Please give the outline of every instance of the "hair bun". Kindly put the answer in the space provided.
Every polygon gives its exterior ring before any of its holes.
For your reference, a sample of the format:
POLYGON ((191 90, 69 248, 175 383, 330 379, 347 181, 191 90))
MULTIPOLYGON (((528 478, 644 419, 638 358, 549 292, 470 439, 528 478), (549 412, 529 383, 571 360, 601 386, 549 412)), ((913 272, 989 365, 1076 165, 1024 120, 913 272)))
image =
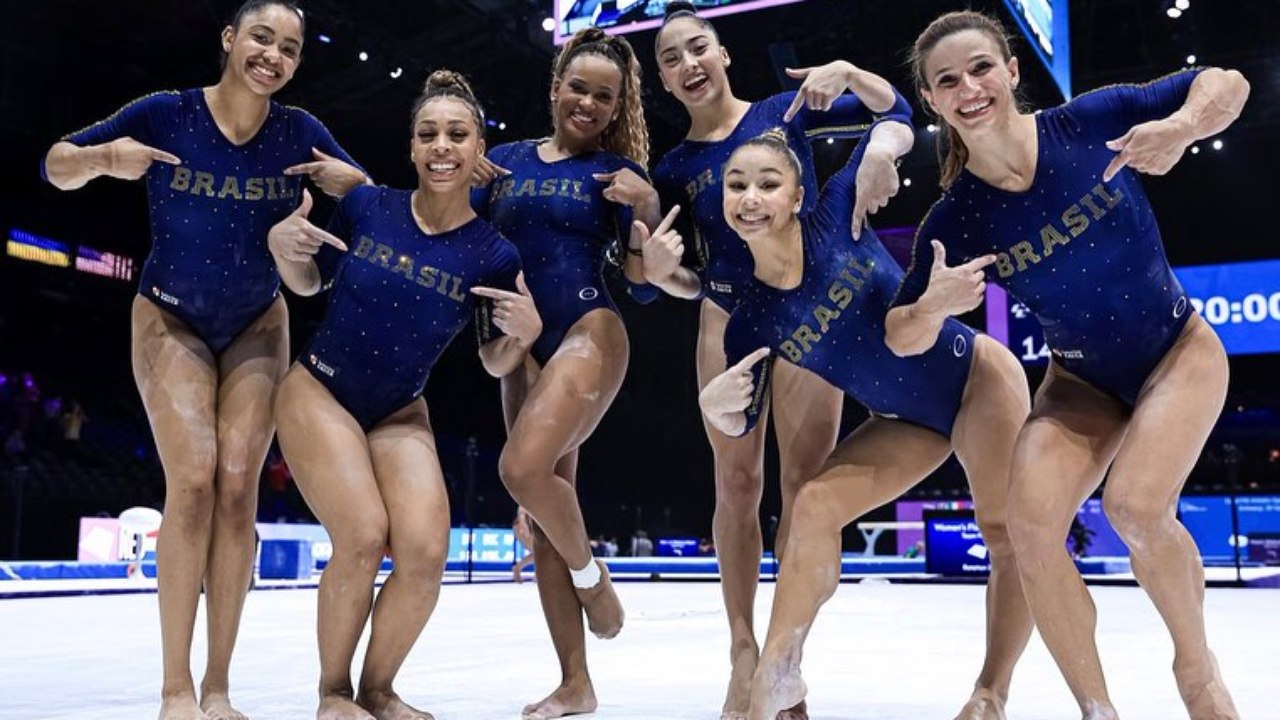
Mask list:
POLYGON ((461 74, 447 69, 434 70, 428 78, 423 90, 428 92, 434 88, 450 88, 458 91, 469 97, 475 97, 469 84, 461 74))
POLYGON ((760 139, 778 142, 784 145, 789 145, 787 134, 783 128, 775 126, 761 133, 758 137, 760 139))
POLYGON ((686 13, 696 15, 697 10, 694 4, 685 0, 674 0, 667 3, 664 10, 664 19, 672 16, 678 13, 686 13))

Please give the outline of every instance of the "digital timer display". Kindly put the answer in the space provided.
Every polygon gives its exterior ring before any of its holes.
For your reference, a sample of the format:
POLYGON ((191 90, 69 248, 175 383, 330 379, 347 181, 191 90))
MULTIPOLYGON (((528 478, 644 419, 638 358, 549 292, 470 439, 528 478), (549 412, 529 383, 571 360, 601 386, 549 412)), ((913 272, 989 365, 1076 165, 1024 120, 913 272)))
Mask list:
MULTIPOLYGON (((1194 309, 1212 325, 1231 356, 1280 352, 1280 259, 1250 262, 1176 268, 1174 272, 1183 286, 1194 309)), ((1005 343, 1026 365, 1045 364, 1050 354, 1035 316, 1023 305, 1009 298, 1003 289, 988 284, 986 299, 987 333, 1005 343)))

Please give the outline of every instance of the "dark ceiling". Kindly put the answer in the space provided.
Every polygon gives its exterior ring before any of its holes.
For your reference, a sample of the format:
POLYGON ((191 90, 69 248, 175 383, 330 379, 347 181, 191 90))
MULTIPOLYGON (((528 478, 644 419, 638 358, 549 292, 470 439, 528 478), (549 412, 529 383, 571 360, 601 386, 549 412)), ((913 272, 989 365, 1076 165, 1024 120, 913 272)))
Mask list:
MULTIPOLYGON (((148 247, 146 204, 139 184, 99 181, 76 193, 60 193, 38 180, 38 160, 54 141, 148 92, 212 84, 217 81, 218 32, 238 4, 237 0, 33 0, 6 3, 0 43, 0 151, 10 171, 0 202, 0 230, 19 229, 142 258, 148 247)), ((540 25, 553 0, 303 0, 309 22, 304 64, 279 99, 316 113, 349 151, 383 183, 404 186, 414 181, 406 159, 409 106, 429 71, 442 65, 468 73, 493 118, 508 127, 490 132, 490 144, 546 134, 549 65, 554 50, 540 25)), ((1280 186, 1280 0, 1192 0, 1191 10, 1178 22, 1166 18, 1160 0, 1072 0, 1074 84, 1078 92, 1111 83, 1150 79, 1179 68, 1191 52, 1203 63, 1239 68, 1252 81, 1253 95, 1242 119, 1224 135, 1224 149, 1187 157, 1171 176, 1146 181, 1175 266, 1280 256, 1269 214, 1280 186)), ((583 456, 584 491, 596 505, 661 507, 680 497, 676 510, 698 526, 711 516, 710 460, 696 407, 692 357, 697 321, 695 304, 663 301, 644 308, 621 302, 631 337, 632 373, 583 456)), ((885 75, 909 95, 905 48, 934 15, 965 6, 1005 14, 1001 0, 811 0, 715 21, 734 59, 730 74, 739 97, 757 100, 784 88, 772 58, 813 65, 841 57, 885 75)), ((128 290, 120 283, 12 262, 0 270, 0 364, 38 368, 73 389, 108 387, 129 398, 128 290)), ((479 436, 491 497, 505 497, 492 475, 503 434, 496 385, 480 371, 468 346, 442 357, 427 388, 447 474, 454 478, 476 473, 462 467, 462 439, 479 436)), ((902 172, 914 181, 874 222, 881 227, 914 225, 937 196, 932 136, 923 131, 902 172)), ((685 115, 655 81, 651 31, 630 36, 645 66, 648 114, 655 158, 679 140, 685 129, 685 115)), ((1274 355, 1233 358, 1233 398, 1267 395, 1279 406, 1274 355)), ((1061 101, 1038 61, 1025 57, 1029 101, 1040 106, 1061 101)), ((304 342, 323 305, 291 297, 295 347, 304 342)), ((848 142, 818 145, 819 172, 833 169, 852 148, 848 142)), ((495 505, 498 522, 509 520, 509 507, 495 505)), ((919 128, 929 121, 917 110, 919 128)))
MULTIPOLYGON (((0 132, 14 179, 0 206, 6 224, 139 256, 146 252, 145 206, 127 184, 106 182, 71 197, 40 185, 35 168, 41 153, 60 136, 108 114, 128 100, 155 90, 211 84, 217 80, 218 30, 239 4, 233 0, 138 0, 110 3, 77 0, 7 3, 5 28, 0 31, 0 132)), ((491 130, 490 144, 547 133, 547 87, 552 45, 540 25, 553 0, 304 0, 309 33, 300 72, 279 97, 317 114, 351 152, 383 182, 404 185, 413 181, 404 153, 408 109, 427 72, 443 65, 470 75, 492 118, 507 123, 505 131, 491 130), (318 42, 321 32, 334 41, 318 42)), ((1182 20, 1170 20, 1153 0, 1073 0, 1071 17, 1075 88, 1084 90, 1109 83, 1148 79, 1178 68, 1190 52, 1203 63, 1240 68, 1253 83, 1254 93, 1244 117, 1230 132, 1225 150, 1192 158, 1171 177, 1151 182, 1154 199, 1170 196, 1162 217, 1175 263, 1206 262, 1263 255, 1258 214, 1280 153, 1280 1, 1196 1, 1182 20)), ((753 100, 784 89, 771 57, 813 64, 841 57, 886 75, 910 96, 904 53, 917 32, 938 12, 965 6, 1005 13, 999 0, 811 0, 716 20, 723 40, 733 55, 732 80, 738 96, 753 100)), ((651 31, 629 36, 643 61, 655 158, 684 132, 684 113, 655 82, 651 31)), ((906 171, 916 180, 879 222, 907 226, 920 217, 936 194, 931 138, 923 133, 906 171)), ((1049 78, 1031 57, 1031 100, 1040 105, 1058 101, 1049 78)), ((830 168, 849 151, 846 143, 821 150, 818 160, 830 168)))

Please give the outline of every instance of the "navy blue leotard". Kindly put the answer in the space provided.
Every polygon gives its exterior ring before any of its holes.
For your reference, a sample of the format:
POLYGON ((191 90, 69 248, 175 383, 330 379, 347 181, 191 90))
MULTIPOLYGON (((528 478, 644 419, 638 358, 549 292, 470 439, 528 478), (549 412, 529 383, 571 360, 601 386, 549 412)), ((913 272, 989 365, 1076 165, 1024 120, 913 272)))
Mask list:
POLYGON ((317 378, 366 430, 420 396, 434 362, 474 314, 481 345, 502 334, 491 322, 491 302, 469 292, 476 285, 514 291, 520 264, 516 249, 486 222, 478 217, 451 231, 433 235, 424 233, 413 217, 410 191, 361 185, 341 201, 329 229, 350 247, 345 254, 325 245, 315 259, 323 277, 328 279, 331 294, 324 319, 298 361, 317 378))
POLYGON ((604 282, 603 269, 608 255, 625 251, 632 220, 631 208, 606 200, 601 193, 609 184, 592 178, 594 173, 607 173, 628 168, 645 178, 645 170, 632 161, 607 152, 592 152, 547 163, 537 155, 541 141, 530 140, 498 146, 486 153, 488 158, 512 173, 473 193, 472 202, 478 214, 486 218, 519 249, 528 287, 543 322, 543 331, 531 349, 532 356, 545 367, 574 323, 590 311, 603 307, 618 312, 604 282))
MULTIPOLYGON (((748 250, 723 217, 722 171, 732 152, 741 144, 773 128, 782 127, 787 135, 788 143, 800 159, 805 190, 803 212, 811 211, 819 194, 810 140, 819 137, 852 137, 862 134, 876 118, 853 94, 842 95, 830 111, 822 112, 802 108, 788 124, 782 118, 796 94, 788 91, 753 104, 726 139, 715 141, 686 140, 667 153, 654 168, 653 177, 665 209, 676 203, 682 205, 682 218, 692 223, 694 236, 691 242, 686 235, 688 264, 700 272, 705 296, 727 312, 731 312, 742 289, 753 276, 753 261, 748 250)), ((895 90, 896 104, 887 114, 910 119, 910 107, 895 90)))
POLYGON ((953 319, 947 319, 935 344, 923 354, 905 358, 894 355, 885 344, 885 317, 904 273, 869 227, 854 241, 851 230, 857 170, 865 151, 865 142, 857 148, 846 165, 828 181, 814 211, 801 217, 805 269, 799 287, 779 290, 753 278, 731 316, 724 335, 727 364, 734 365, 759 347, 770 346, 772 354, 754 365, 755 392, 748 410, 746 432, 756 424, 768 393, 771 364, 775 358, 803 367, 844 391, 876 415, 922 425, 950 438, 970 371, 975 331, 953 319))
POLYGON ((1056 364, 1132 406, 1150 373, 1175 341, 1193 311, 1166 258, 1156 220, 1137 173, 1126 168, 1105 184, 1100 177, 1115 154, 1103 143, 1124 135, 1132 126, 1173 114, 1184 102, 1198 70, 1187 70, 1144 85, 1120 85, 1094 91, 1036 115, 1038 145, 1037 164, 1031 188, 1024 193, 999 190, 964 170, 929 213, 918 234, 912 264, 895 303, 913 304, 926 288, 934 256, 929 240, 938 239, 946 246, 948 262, 955 264, 990 252, 999 258, 987 271, 987 279, 1003 287, 1035 313, 1041 324, 1056 364))
POLYGON ((269 229, 298 207, 303 177, 283 175, 284 168, 313 160, 312 147, 356 165, 318 120, 304 110, 271 102, 267 118, 251 140, 236 146, 217 127, 201 88, 177 92, 158 92, 130 103, 110 117, 63 139, 78 146, 96 145, 127 137, 178 156, 183 164, 153 163, 146 174, 153 244, 140 276, 139 293, 187 324, 217 355, 268 308, 278 293, 279 277, 266 243, 269 229))

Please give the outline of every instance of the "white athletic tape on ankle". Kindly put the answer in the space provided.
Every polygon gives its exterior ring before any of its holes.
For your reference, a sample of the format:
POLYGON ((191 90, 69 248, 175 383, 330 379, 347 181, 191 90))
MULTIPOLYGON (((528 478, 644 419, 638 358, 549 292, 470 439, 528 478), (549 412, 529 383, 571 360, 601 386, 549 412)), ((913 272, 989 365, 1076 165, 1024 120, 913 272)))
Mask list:
POLYGON ((589 589, 595 587, 599 582, 602 576, 600 569, 596 561, 593 558, 586 567, 580 570, 576 570, 570 569, 571 578, 574 586, 579 589, 589 589))

